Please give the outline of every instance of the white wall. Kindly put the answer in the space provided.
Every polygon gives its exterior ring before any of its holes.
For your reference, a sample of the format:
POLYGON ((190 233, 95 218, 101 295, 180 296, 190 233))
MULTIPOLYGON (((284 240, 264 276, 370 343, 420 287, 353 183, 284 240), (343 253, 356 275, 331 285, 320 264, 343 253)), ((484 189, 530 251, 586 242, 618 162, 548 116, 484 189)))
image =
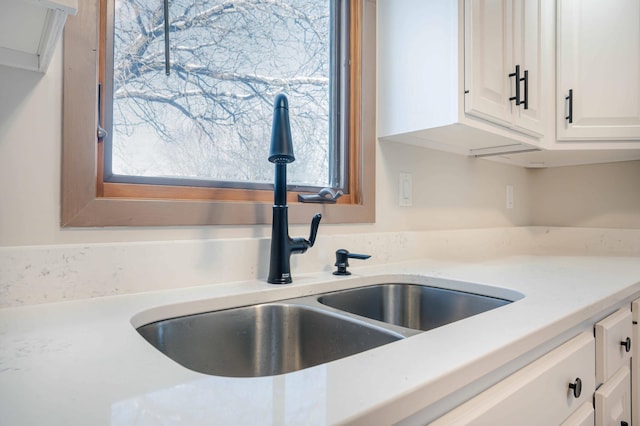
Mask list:
POLYGON ((531 200, 533 225, 587 227, 626 228, 640 229, 640 160, 615 163, 543 169, 533 171, 532 175, 534 183, 531 200))
MULTIPOLYGON (((254 237, 269 237, 269 227, 262 226, 225 227, 221 226, 161 228, 60 229, 59 225, 62 75, 61 50, 59 46, 46 75, 0 67, 0 91, 2 98, 0 109, 0 246, 15 246, 77 243, 254 237)), ((398 144, 384 143, 377 147, 377 223, 364 225, 321 225, 320 235, 409 230, 517 226, 530 224, 529 209, 530 177, 528 171, 521 168, 398 144), (400 171, 413 173, 414 193, 414 207, 397 207, 398 175, 400 171), (516 203, 514 210, 505 210, 505 184, 515 185, 516 203)), ((291 235, 305 235, 309 228, 305 226, 292 227, 291 235)))

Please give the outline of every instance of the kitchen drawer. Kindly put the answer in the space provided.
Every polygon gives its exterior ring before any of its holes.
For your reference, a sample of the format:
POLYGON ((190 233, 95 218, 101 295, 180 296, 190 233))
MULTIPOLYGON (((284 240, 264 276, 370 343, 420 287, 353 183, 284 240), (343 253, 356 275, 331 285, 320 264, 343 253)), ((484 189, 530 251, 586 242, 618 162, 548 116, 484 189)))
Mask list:
POLYGON ((632 318, 630 309, 625 307, 612 314, 595 325, 596 349, 596 382, 598 385, 604 383, 616 373, 618 369, 624 365, 628 365, 631 354, 631 344, 627 345, 627 341, 631 342, 632 330, 632 318))
POLYGON ((437 426, 464 425, 545 425, 560 424, 585 403, 591 403, 595 387, 595 342, 591 333, 583 333, 550 352, 433 422, 437 426), (581 382, 581 393, 576 398, 569 386, 579 378, 581 382))
POLYGON ((596 391, 595 398, 596 426, 625 425, 631 425, 631 395, 630 372, 628 366, 624 366, 617 371, 609 380, 596 391))

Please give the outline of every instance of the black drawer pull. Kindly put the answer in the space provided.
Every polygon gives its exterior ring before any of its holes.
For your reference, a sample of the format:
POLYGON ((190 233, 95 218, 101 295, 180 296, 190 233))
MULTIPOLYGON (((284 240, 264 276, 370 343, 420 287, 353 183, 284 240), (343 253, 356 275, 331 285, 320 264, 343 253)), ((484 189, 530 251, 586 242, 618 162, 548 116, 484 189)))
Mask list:
POLYGON ((582 390, 582 382, 580 378, 576 378, 575 382, 569 384, 569 388, 573 390, 573 394, 575 398, 579 398, 581 394, 582 390))

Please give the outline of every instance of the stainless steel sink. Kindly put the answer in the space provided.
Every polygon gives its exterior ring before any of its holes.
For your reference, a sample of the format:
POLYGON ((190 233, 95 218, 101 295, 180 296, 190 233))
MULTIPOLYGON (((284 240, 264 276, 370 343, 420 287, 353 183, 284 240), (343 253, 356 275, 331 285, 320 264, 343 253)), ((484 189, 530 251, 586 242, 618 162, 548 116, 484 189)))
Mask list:
POLYGON ((402 339, 401 334, 385 330, 357 319, 342 316, 313 307, 287 303, 269 303, 264 304, 199 314, 164 320, 142 326, 136 329, 146 340, 170 358, 187 368, 206 374, 235 377, 257 377, 286 373, 329 362, 402 339))
MULTIPOLYGON (((170 358, 185 367, 206 374, 231 377, 255 377, 276 375, 295 371, 336 360, 362 352, 511 303, 512 300, 424 285, 400 283, 386 283, 376 285, 243 307, 196 314, 161 320, 137 327, 138 332, 153 346, 170 358)), ((519 300, 523 295, 482 286, 475 288, 519 300)), ((438 280, 444 286, 453 282, 438 280)))
POLYGON ((404 284, 395 284, 391 283, 353 289, 323 295, 318 298, 319 302, 333 308, 387 323, 409 328, 426 331, 499 307, 512 302, 508 300, 464 292, 420 285, 404 284))

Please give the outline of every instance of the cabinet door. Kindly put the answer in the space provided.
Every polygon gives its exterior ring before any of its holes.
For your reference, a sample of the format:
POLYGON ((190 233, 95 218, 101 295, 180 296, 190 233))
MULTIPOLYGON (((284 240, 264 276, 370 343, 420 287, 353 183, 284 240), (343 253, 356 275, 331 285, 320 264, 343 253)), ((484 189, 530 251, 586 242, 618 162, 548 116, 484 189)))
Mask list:
POLYGON ((485 425, 490 426, 509 425, 532 426, 560 424, 585 403, 591 403, 595 386, 595 374, 594 370, 595 356, 594 339, 591 333, 583 333, 537 360, 433 422, 431 426, 470 425, 485 425), (581 391, 577 397, 568 385, 576 383, 579 377, 581 385, 581 391))
POLYGON ((513 63, 520 66, 521 78, 525 79, 526 70, 526 82, 519 82, 522 100, 526 98, 526 105, 522 104, 517 107, 513 103, 514 117, 513 128, 538 136, 543 136, 543 122, 542 107, 543 97, 545 93, 543 89, 545 78, 543 74, 543 48, 542 41, 543 25, 548 25, 543 16, 543 0, 515 0, 513 4, 513 63))
POLYGON ((534 136, 543 136, 543 124, 541 107, 543 91, 542 46, 543 17, 542 12, 543 0, 467 0, 465 12, 467 35, 465 42, 465 79, 466 83, 465 112, 472 115, 497 123, 534 136), (516 105, 515 100, 517 93, 522 104, 516 105))
POLYGON ((509 101, 516 79, 507 77, 511 70, 513 60, 512 55, 513 44, 512 37, 512 0, 466 0, 465 5, 465 27, 467 31, 465 35, 465 112, 478 117, 506 126, 512 126, 512 103, 509 101))
POLYGON ((632 332, 632 317, 629 308, 625 307, 610 315, 606 318, 598 322, 595 326, 596 348, 596 384, 607 382, 619 368, 625 365, 629 366, 629 361, 633 342, 631 338, 632 332))
POLYGON ((586 140, 640 140, 640 62, 640 0, 558 0, 557 101, 557 136, 559 140, 581 139, 586 140), (569 101, 564 99, 569 95, 569 89, 572 94, 572 124, 565 117, 569 115, 569 101))
POLYGON ((622 425, 624 421, 627 425, 631 424, 631 395, 630 372, 628 367, 624 366, 616 372, 614 376, 597 390, 595 394, 595 400, 596 426, 622 425))
POLYGON ((632 422, 633 426, 640 426, 640 323, 640 298, 632 303, 632 316, 633 320, 632 327, 632 339, 633 345, 631 366, 632 374, 632 389, 631 394, 633 399, 632 402, 632 422))

